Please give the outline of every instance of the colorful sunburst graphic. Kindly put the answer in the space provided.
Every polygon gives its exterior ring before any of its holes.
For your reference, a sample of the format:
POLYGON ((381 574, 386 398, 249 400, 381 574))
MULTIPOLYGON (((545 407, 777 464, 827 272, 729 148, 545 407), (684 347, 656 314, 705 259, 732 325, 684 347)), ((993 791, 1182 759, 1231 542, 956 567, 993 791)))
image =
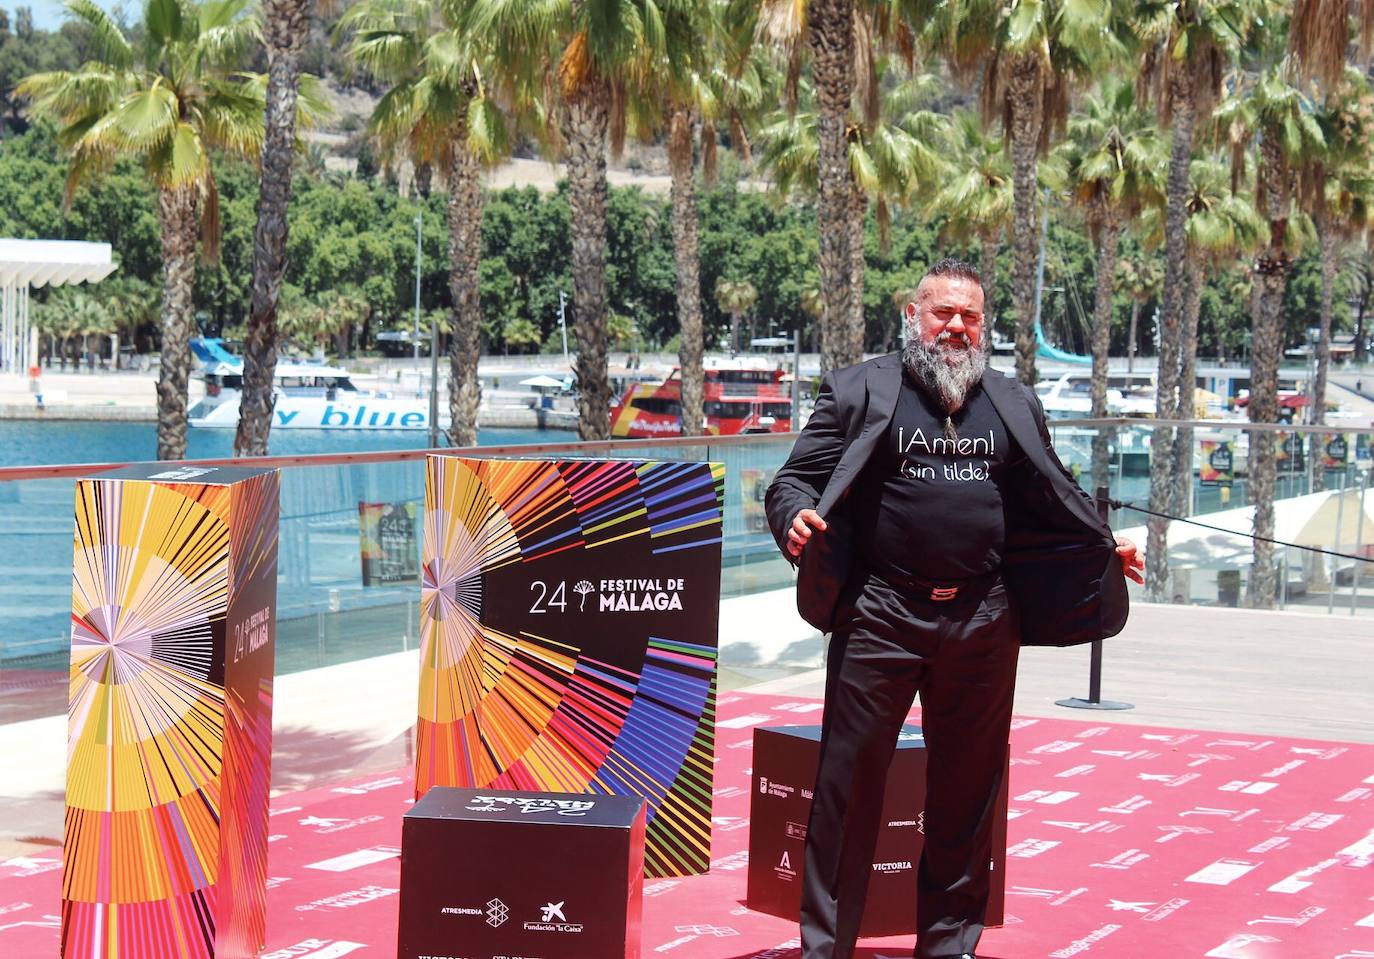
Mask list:
POLYGON ((239 945, 260 947, 265 902, 257 890, 265 873, 266 800, 270 758, 271 642, 261 641, 251 657, 239 648, 238 676, 225 679, 236 650, 226 648, 226 629, 239 596, 268 609, 265 626, 269 631, 275 584, 277 474, 273 472, 230 486, 83 479, 76 488, 62 952, 64 957, 211 956, 223 951, 228 928, 239 945), (219 921, 231 909, 241 921, 219 921), (225 837, 233 834, 227 862, 225 837))
POLYGON ((676 462, 484 460, 431 456, 428 462, 421 620, 422 641, 417 738, 417 795, 434 785, 641 795, 650 807, 645 870, 656 877, 704 872, 708 866, 724 469, 718 464, 676 462))

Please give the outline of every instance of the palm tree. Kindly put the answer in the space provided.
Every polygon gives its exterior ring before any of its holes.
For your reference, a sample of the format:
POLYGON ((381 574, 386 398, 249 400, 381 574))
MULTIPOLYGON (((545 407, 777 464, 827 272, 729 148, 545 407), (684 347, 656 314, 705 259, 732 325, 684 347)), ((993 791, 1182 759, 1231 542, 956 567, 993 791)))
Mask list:
POLYGON ((830 356, 822 354, 822 367, 841 366, 862 360, 862 343, 856 353, 852 339, 852 313, 854 300, 861 300, 861 289, 853 286, 854 249, 851 226, 856 193, 851 164, 848 130, 851 101, 854 90, 854 0, 809 0, 807 7, 807 37, 812 57, 812 75, 817 97, 817 213, 819 237, 818 263, 825 306, 822 329, 836 331, 851 327, 851 336, 832 337, 830 356))
POLYGON ((738 350, 738 334, 741 317, 752 309, 758 298, 758 291, 746 278, 734 282, 721 275, 717 280, 714 291, 717 307, 730 316, 729 349, 732 355, 738 350))
POLYGON ((158 385, 157 457, 165 460, 185 457, 187 392, 191 358, 188 344, 193 324, 192 293, 198 235, 204 238, 203 254, 210 259, 218 255, 219 207, 211 151, 217 149, 257 158, 264 140, 262 86, 238 71, 258 32, 257 22, 247 15, 249 0, 148 0, 144 10, 143 43, 133 43, 114 19, 91 0, 68 0, 66 9, 90 31, 92 59, 77 70, 31 75, 18 86, 20 94, 32 98, 34 111, 59 123, 59 143, 70 158, 67 201, 82 182, 106 169, 119 157, 132 157, 142 162, 157 191, 163 265, 161 370, 158 385))
MULTIPOLYGON (((851 222, 853 193, 852 169, 848 161, 847 133, 854 89, 854 0, 761 0, 756 31, 759 38, 776 47, 787 67, 782 107, 788 121, 797 119, 803 60, 808 49, 813 53, 813 91, 824 89, 814 99, 825 101, 806 122, 815 130, 809 138, 815 154, 806 161, 815 168, 811 181, 817 198, 819 286, 822 311, 818 316, 822 372, 856 362, 862 357, 850 348, 846 331, 852 312, 852 301, 862 295, 851 288, 853 262, 851 222)), ((772 125, 775 137, 786 129, 781 119, 772 125)))
MULTIPOLYGON (((1255 144, 1259 153, 1254 189, 1257 210, 1268 226, 1268 238, 1255 258, 1251 363, 1251 391, 1247 411, 1251 423, 1275 423, 1278 418, 1278 370, 1283 348, 1283 300, 1294 252, 1301 239, 1292 224, 1292 203, 1299 171, 1306 157, 1321 153, 1325 140, 1306 95, 1291 83, 1290 62, 1284 61, 1265 67, 1247 93, 1234 95, 1218 109, 1217 120, 1227 132, 1234 157, 1243 156, 1255 144)), ((1268 608, 1274 603, 1276 583, 1272 540, 1274 527, 1273 498, 1276 469, 1273 432, 1265 431, 1251 437, 1249 460, 1249 489, 1254 506, 1254 552, 1248 600, 1253 607, 1268 608)))
MULTIPOLYGON (((1165 235, 1165 274, 1159 326, 1159 355, 1156 382, 1156 418, 1171 419, 1178 409, 1180 343, 1187 285, 1187 200, 1195 127, 1205 127, 1221 88, 1223 71, 1247 39, 1253 18, 1259 14, 1264 0, 1144 0, 1136 5, 1136 29, 1146 47, 1139 79, 1142 88, 1152 90, 1162 125, 1171 130, 1167 187, 1165 235)), ((1151 600, 1167 599, 1167 521, 1152 517, 1148 526, 1146 584, 1151 600)), ((1157 513, 1166 512, 1173 494, 1172 457, 1151 457, 1150 509, 1157 513)), ((1151 442, 1159 450, 1172 449, 1172 431, 1161 427, 1155 430, 1151 442)))
POLYGON ((1142 254, 1138 260, 1124 259, 1118 261, 1117 287, 1125 290, 1131 301, 1131 310, 1127 340, 1127 371, 1133 373, 1138 337, 1139 315, 1142 304, 1158 298, 1162 287, 1163 271, 1153 258, 1142 254))
MULTIPOLYGON (((1118 244, 1126 221, 1138 215, 1142 205, 1162 198, 1162 184, 1158 176, 1160 145, 1152 119, 1139 108, 1131 81, 1108 78, 1069 121, 1063 153, 1068 185, 1074 201, 1084 209, 1089 229, 1097 247, 1096 284, 1091 340, 1092 368, 1091 390, 1092 418, 1107 417, 1108 356, 1114 300, 1118 244)), ((1097 430, 1093 442, 1092 469, 1094 487, 1107 487, 1110 435, 1106 430, 1097 430)))
POLYGON ((763 99, 763 59, 750 41, 754 26, 753 9, 737 4, 713 4, 672 9, 677 16, 691 13, 691 20, 678 28, 695 38, 678 57, 661 59, 658 70, 644 70, 645 89, 635 90, 641 137, 665 128, 671 181, 672 230, 676 273, 676 303, 680 331, 681 425, 682 435, 700 435, 704 429, 704 342, 698 246, 699 220, 696 195, 694 150, 699 145, 704 178, 708 186, 715 181, 717 124, 728 123, 736 149, 748 155, 745 117, 752 119, 763 99))
POLYGON ((1016 313, 1016 371, 1023 383, 1032 384, 1036 381, 1035 295, 1039 237, 1037 158, 1064 125, 1072 86, 1124 53, 1127 28, 1124 5, 1114 0, 1088 0, 1078 3, 1055 1, 1003 3, 998 0, 978 0, 939 6, 926 34, 935 51, 948 57, 957 74, 982 69, 981 110, 986 125, 999 116, 1010 147, 1013 181, 1013 300, 1016 313))
POLYGON ((620 154, 627 125, 626 108, 647 72, 687 56, 693 37, 682 25, 690 23, 690 0, 495 0, 475 0, 468 28, 492 46, 499 70, 527 89, 556 89, 560 106, 556 123, 545 124, 545 133, 555 135, 568 175, 578 384, 579 436, 586 440, 607 438, 610 425, 610 386, 607 369, 606 211, 607 207, 606 154, 620 154))
MULTIPOLYGON (((820 287, 827 310, 822 319, 822 353, 826 353, 827 334, 834 363, 855 362, 863 356, 865 322, 862 298, 866 265, 863 241, 865 220, 870 202, 874 203, 881 247, 886 250, 890 236, 891 207, 909 204, 916 195, 918 185, 936 180, 938 143, 944 137, 942 120, 930 112, 911 109, 925 94, 932 82, 928 75, 906 79, 881 100, 882 112, 872 122, 855 118, 849 129, 848 151, 852 192, 846 229, 849 233, 849 286, 854 295, 842 327, 831 327, 833 301, 827 294, 824 270, 820 287)), ((781 198, 797 190, 813 196, 820 192, 820 125, 817 113, 800 111, 780 114, 759 134, 765 145, 758 165, 769 174, 781 198)), ((891 66, 885 57, 873 68, 874 77, 881 77, 891 66)))
POLYGON ((263 39, 266 47, 268 72, 265 99, 265 130, 261 155, 260 189, 254 239, 250 314, 244 348, 244 371, 234 452, 236 456, 267 455, 273 403, 272 387, 276 362, 276 314, 284 272, 292 171, 294 158, 301 51, 308 33, 311 0, 263 0, 263 39))
POLYGON ((1010 162, 1001 136, 992 136, 986 133, 977 115, 967 110, 957 110, 948 126, 945 144, 947 161, 936 181, 941 184, 926 207, 927 215, 946 217, 942 239, 960 241, 974 240, 980 249, 979 268, 989 315, 996 287, 996 264, 1000 245, 1012 220, 1013 199, 1010 162))
MULTIPOLYGON (((1231 175, 1221 162, 1205 157, 1194 160, 1190 168, 1190 192, 1187 198, 1187 287, 1181 331, 1180 382, 1178 406, 1173 416, 1178 419, 1196 419, 1194 403, 1200 308, 1204 288, 1211 277, 1225 272, 1240 256, 1249 255, 1267 241, 1267 225, 1259 216, 1250 197, 1232 189, 1231 175)), ((1181 426, 1175 433, 1171 473, 1175 480, 1169 511, 1180 516, 1187 507, 1192 481, 1193 429, 1181 426)), ((1152 243, 1158 245, 1162 241, 1165 211, 1154 205, 1144 219, 1152 243)))
POLYGON ((349 55, 362 71, 389 87, 374 108, 369 125, 389 160, 404 154, 417 168, 439 168, 448 187, 447 217, 452 336, 449 361, 450 438, 456 446, 476 446, 480 383, 477 372, 481 349, 481 320, 479 270, 484 199, 480 173, 507 155, 507 131, 503 112, 497 107, 484 79, 484 67, 490 64, 492 48, 468 21, 475 12, 472 3, 428 0, 364 0, 349 10, 338 27, 350 36, 349 55))
MULTIPOLYGON (((1321 269, 1321 304, 1315 374, 1312 390, 1311 423, 1324 423, 1335 281, 1343 248, 1374 224, 1374 166, 1369 153, 1370 138, 1374 135, 1374 99, 1368 82, 1358 71, 1348 69, 1341 85, 1334 89, 1318 114, 1326 148, 1308 164, 1303 181, 1303 204, 1310 212, 1318 235, 1321 269)), ((1322 471, 1314 469, 1314 482, 1321 484, 1322 471)))

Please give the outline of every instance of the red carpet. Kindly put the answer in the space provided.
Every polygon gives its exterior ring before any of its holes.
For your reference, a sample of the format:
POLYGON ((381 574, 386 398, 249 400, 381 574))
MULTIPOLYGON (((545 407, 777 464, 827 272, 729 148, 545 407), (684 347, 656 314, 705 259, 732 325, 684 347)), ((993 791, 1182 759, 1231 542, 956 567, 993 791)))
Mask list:
MULTIPOLYGON (((980 953, 992 959, 1050 958, 1374 959, 1374 746, 1043 719, 1020 719, 1014 730, 1006 927, 987 932, 980 953)), ((279 796, 273 804, 268 959, 325 959, 395 955, 400 822, 411 790, 409 771, 279 796)), ((750 749, 753 725, 818 722, 818 703, 729 693, 720 702, 713 867, 709 876, 645 883, 644 955, 699 959, 792 959, 797 953, 793 924, 744 909, 750 749)), ((58 857, 0 860, 0 955, 19 958, 56 955, 61 869, 58 857)), ((911 938, 865 942, 862 959, 910 957, 911 938)))

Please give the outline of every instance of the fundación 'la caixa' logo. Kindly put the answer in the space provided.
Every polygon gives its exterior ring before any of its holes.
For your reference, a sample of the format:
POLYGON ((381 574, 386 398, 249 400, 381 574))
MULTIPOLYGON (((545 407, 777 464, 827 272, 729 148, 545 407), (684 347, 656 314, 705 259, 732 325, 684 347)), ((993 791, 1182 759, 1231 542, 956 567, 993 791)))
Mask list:
POLYGON ((527 931, 565 933, 582 933, 584 926, 581 922, 569 922, 565 914, 566 900, 555 902, 549 902, 540 908, 540 919, 536 921, 527 921, 523 923, 523 928, 527 931))

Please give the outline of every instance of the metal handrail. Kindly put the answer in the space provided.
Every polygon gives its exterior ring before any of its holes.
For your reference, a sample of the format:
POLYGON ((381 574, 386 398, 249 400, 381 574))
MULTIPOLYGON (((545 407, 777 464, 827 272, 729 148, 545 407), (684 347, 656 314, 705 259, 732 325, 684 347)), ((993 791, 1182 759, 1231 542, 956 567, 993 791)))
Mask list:
MULTIPOLYGON (((581 441, 341 453, 309 454, 247 458, 220 458, 174 461, 185 465, 210 466, 249 465, 287 467, 349 465, 370 463, 417 461, 436 453, 494 458, 507 457, 516 458, 550 454, 576 457, 598 452, 625 450, 646 446, 660 448, 749 445, 764 441, 795 441, 797 433, 757 433, 723 436, 677 436, 660 438, 581 441)), ((1052 419, 1047 424, 1050 429, 1065 427, 1116 428, 1146 427, 1313 433, 1337 432, 1374 435, 1374 427, 1321 424, 1267 424, 1228 420, 1161 420, 1150 418, 1117 417, 1097 419, 1090 418, 1052 419)), ((89 476, 125 467, 136 461, 125 462, 6 467, 0 468, 0 482, 89 476)))
POLYGON ((1349 433, 1374 435, 1374 426, 1365 427, 1329 424, 1287 424, 1253 423, 1246 421, 1207 419, 1181 420, 1163 420, 1151 418, 1118 417, 1097 419, 1088 418, 1051 419, 1046 422, 1050 429, 1067 426, 1080 427, 1102 427, 1121 428, 1138 427, 1191 428, 1195 429, 1316 433, 1349 433))
MULTIPOLYGON (((191 466, 266 466, 289 467, 347 465, 386 462, 420 461, 430 454, 462 455, 489 458, 517 458, 559 453, 565 458, 574 458, 592 453, 640 448, 661 448, 750 445, 766 439, 795 440, 796 433, 770 433, 721 436, 683 436, 648 439, 603 440, 420 449, 237 458, 232 457, 177 461, 168 461, 191 466)), ((126 467, 137 461, 124 462, 5 467, 0 469, 0 482, 84 477, 126 467)))

